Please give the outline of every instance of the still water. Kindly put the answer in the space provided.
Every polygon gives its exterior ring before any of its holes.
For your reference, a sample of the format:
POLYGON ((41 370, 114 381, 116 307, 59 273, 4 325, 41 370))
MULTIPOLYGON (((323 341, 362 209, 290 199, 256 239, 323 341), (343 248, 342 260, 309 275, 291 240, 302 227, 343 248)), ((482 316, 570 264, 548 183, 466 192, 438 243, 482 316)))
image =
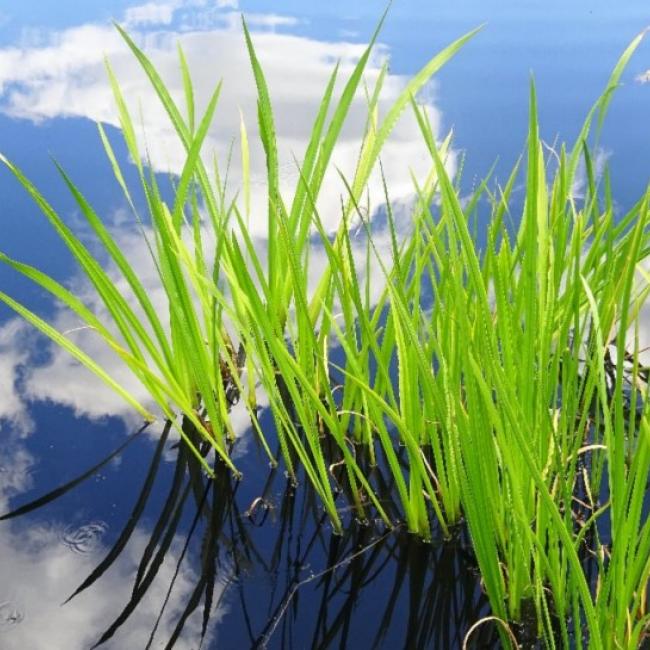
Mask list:
MULTIPOLYGON (((0 649, 78 649, 91 647, 138 595, 137 606, 104 646, 114 648, 166 647, 203 648, 286 647, 387 647, 458 648, 471 625, 489 613, 463 533, 449 545, 423 545, 399 533, 386 536, 381 527, 350 521, 349 532, 341 538, 333 536, 315 498, 305 489, 292 490, 280 469, 273 473, 247 428, 246 418, 234 413, 241 435, 236 456, 246 478, 236 485, 225 476, 214 487, 173 481, 179 460, 172 436, 157 450, 163 425, 152 425, 87 480, 41 508, 0 523, 0 649), (119 550, 102 576, 69 603, 61 605, 113 549, 119 550), (159 530, 158 545, 139 575, 137 570, 159 530)), ((292 155, 302 156, 327 78, 338 59, 345 77, 363 51, 385 6, 381 2, 201 1, 73 3, 69 0, 33 3, 0 1, 0 152, 21 167, 71 225, 82 228, 81 219, 50 158, 59 161, 112 228, 156 300, 155 274, 102 149, 94 122, 103 121, 131 186, 137 186, 136 172, 121 141, 104 63, 107 57, 133 108, 141 113, 151 165, 165 178, 180 171, 183 159, 172 129, 111 21, 122 23, 151 56, 173 92, 182 92, 175 45, 181 42, 194 77, 199 110, 221 78, 224 89, 208 144, 223 163, 244 119, 252 142, 256 138, 255 91, 241 32, 240 14, 245 14, 270 86, 278 131, 283 190, 290 191, 297 179, 292 155)), ((468 193, 496 162, 495 179, 504 179, 525 147, 530 79, 536 82, 543 138, 550 145, 574 138, 625 46, 650 23, 648 2, 491 2, 439 3, 405 0, 393 3, 367 73, 370 85, 387 59, 389 71, 380 108, 386 109, 412 74, 445 45, 480 24, 485 28, 440 72, 421 95, 440 138, 454 128, 451 168, 463 168, 461 185, 468 193)), ((137 418, 119 399, 0 305, 0 511, 6 512, 49 492, 100 462, 140 426, 137 418)), ((632 60, 615 95, 597 152, 598 169, 609 163, 616 206, 623 212, 644 190, 650 165, 650 41, 644 41, 632 60)), ((1 250, 54 275, 94 302, 69 255, 9 172, 0 169, 1 250)), ((409 170, 421 175, 429 165, 413 118, 405 112, 384 152, 383 162, 392 199, 407 205, 412 193, 409 170)), ((65 332, 77 328, 76 320, 4 266, 0 268, 0 290, 15 295, 65 332)), ((356 98, 335 159, 343 172, 352 172, 365 122, 364 98, 356 98)), ((260 151, 252 150, 251 229, 263 244, 264 167, 260 151)), ((323 193, 326 225, 334 229, 342 186, 333 176, 323 193)), ((105 349, 92 350, 127 385, 131 381, 105 349)), ((498 643, 488 624, 473 638, 476 648, 498 643)), ((235 190, 241 179, 237 144, 233 149, 231 184, 235 190)), ((94 339, 83 330, 73 335, 92 349, 94 339)))

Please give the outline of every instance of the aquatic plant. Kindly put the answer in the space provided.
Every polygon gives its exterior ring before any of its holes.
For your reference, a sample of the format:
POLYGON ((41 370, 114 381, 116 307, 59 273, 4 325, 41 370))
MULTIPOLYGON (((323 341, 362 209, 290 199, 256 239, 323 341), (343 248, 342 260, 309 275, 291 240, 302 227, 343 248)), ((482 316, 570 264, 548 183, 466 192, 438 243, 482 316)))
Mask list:
MULTIPOLYGON (((253 245, 238 204, 226 202, 226 186, 217 166, 210 174, 200 156, 218 101, 221 85, 217 86, 200 121, 196 119, 191 77, 181 51, 180 57, 185 93, 185 119, 150 61, 121 28, 117 27, 148 76, 188 155, 170 207, 162 199, 155 175, 145 168, 136 138, 134 124, 116 78, 107 64, 125 142, 138 171, 154 235, 142 234, 168 298, 168 323, 157 313, 143 285, 99 216, 60 166, 59 171, 89 225, 128 284, 137 304, 130 303, 78 236, 74 234, 37 189, 12 162, 2 159, 38 204, 78 262, 103 301, 114 323, 107 328, 83 303, 60 283, 31 267, 2 255, 1 259, 36 282, 71 309, 118 354, 147 389, 161 411, 184 434, 175 411, 186 417, 237 475, 227 449, 234 436, 228 416, 227 381, 243 393, 237 355, 248 370, 251 388, 259 381, 266 393, 277 424, 287 470, 294 475, 293 452, 320 493, 335 525, 339 525, 329 476, 323 457, 313 413, 318 411, 345 453, 351 482, 366 483, 344 441, 345 434, 331 398, 323 405, 321 397, 331 395, 325 386, 327 371, 322 352, 328 329, 314 330, 322 312, 321 302, 332 305, 330 272, 326 271, 309 309, 306 303, 306 253, 315 213, 314 207, 334 148, 359 85, 379 29, 352 72, 336 105, 332 99, 339 66, 334 67, 315 121, 291 205, 285 206, 279 192, 278 162, 273 115, 266 83, 244 22, 244 32, 259 94, 259 118, 268 171, 268 242, 266 270, 253 245), (215 254, 206 253, 201 224, 206 219, 213 229, 211 240, 217 241, 215 254), (238 343, 231 340, 225 321, 237 332, 238 343), (185 229, 191 233, 191 244, 184 242, 185 229), (286 321, 292 304, 296 318, 286 321)), ((409 83, 382 122, 367 132, 353 185, 353 197, 360 198, 384 142, 411 96, 471 37, 469 33, 435 56, 409 83)), ((106 382, 147 419, 154 417, 77 345, 3 292, 0 298, 106 382)), ((106 133, 100 124, 99 133, 117 180, 139 223, 143 224, 106 133)), ((259 438, 271 454, 257 419, 254 391, 250 390, 246 401, 259 438)), ((368 116, 375 114, 383 78, 381 74, 368 105, 368 116)), ((250 196, 250 178, 245 164, 242 196, 250 196)), ((246 130, 242 124, 243 160, 249 157, 246 130)), ((195 446, 186 438, 191 450, 210 472, 195 446)), ((346 228, 343 214, 340 233, 346 228)))
MULTIPOLYGON (((152 84, 187 154, 171 207, 163 200, 155 174, 143 162, 132 120, 118 82, 108 66, 124 139, 140 178, 149 216, 142 219, 102 125, 100 136, 118 182, 140 225, 168 300, 169 314, 162 319, 104 223, 62 168, 58 169, 86 220, 129 286, 136 308, 18 167, 3 158, 67 245, 103 301, 114 322, 107 327, 67 288, 34 268, 0 254, 0 258, 66 304, 126 362, 209 476, 206 443, 235 475, 239 474, 228 449, 235 436, 229 417, 231 402, 241 396, 259 440, 274 464, 276 460, 258 416, 258 394, 267 398, 284 466, 294 481, 300 468, 318 494, 336 532, 343 529, 336 494, 344 491, 360 519, 376 515, 391 527, 402 519, 410 532, 429 540, 435 522, 447 537, 464 516, 493 613, 506 626, 532 607, 539 632, 549 646, 636 647, 649 636, 646 591, 650 571, 646 489, 650 468, 647 377, 629 333, 650 290, 642 264, 648 253, 648 192, 623 216, 617 217, 607 174, 599 186, 591 155, 616 85, 643 35, 636 38, 620 58, 601 97, 595 102, 573 147, 558 147, 547 158, 538 125, 535 88, 531 85, 524 199, 517 208, 514 191, 522 166, 519 162, 502 188, 485 179, 466 202, 444 165, 452 136, 438 143, 426 114, 413 98, 424 83, 476 33, 470 32, 433 57, 408 84, 381 121, 377 109, 385 73, 367 93, 367 125, 353 178, 341 178, 347 190, 335 236, 326 231, 317 207, 319 193, 352 101, 359 88, 377 31, 334 104, 337 66, 325 89, 290 202, 280 194, 277 145, 270 92, 245 23, 244 32, 258 94, 259 133, 266 157, 268 248, 258 251, 247 223, 250 188, 248 135, 242 122, 243 198, 228 199, 226 174, 207 168, 201 155, 222 88, 216 87, 203 116, 197 120, 190 71, 180 52, 185 98, 184 116, 145 53, 118 27, 152 84), (410 232, 399 237, 390 202, 390 178, 383 180, 392 259, 383 259, 362 203, 369 178, 396 120, 406 108, 413 111, 432 160, 426 179, 413 178, 415 202, 410 232), (362 283, 349 232, 353 221, 366 231, 366 268, 376 264, 385 282, 376 302, 362 283), (329 261, 313 293, 309 291, 311 241, 316 236, 329 261), (376 463, 389 468, 398 507, 388 508, 380 494, 376 463), (584 553, 595 553, 599 567, 594 581, 585 573, 584 553), (587 176, 583 199, 573 195, 579 169, 587 176), (208 222, 216 251, 207 252, 203 225, 208 222)), ((2 291, 0 298, 99 376, 149 420, 153 416, 73 342, 2 291)))

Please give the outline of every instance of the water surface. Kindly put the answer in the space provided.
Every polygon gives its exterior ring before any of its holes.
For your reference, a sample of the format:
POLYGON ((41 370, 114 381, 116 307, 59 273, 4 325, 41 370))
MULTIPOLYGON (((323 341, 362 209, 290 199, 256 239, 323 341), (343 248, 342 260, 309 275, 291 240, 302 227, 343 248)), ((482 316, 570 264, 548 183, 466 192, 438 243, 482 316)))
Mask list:
MULTIPOLYGON (((122 22, 151 56, 174 91, 181 92, 175 49, 180 40, 195 77, 198 106, 203 106, 219 78, 224 80, 223 97, 208 141, 222 162, 238 133, 241 108, 252 141, 256 138, 255 94, 238 18, 246 14, 271 88, 280 142, 283 188, 289 192, 298 179, 291 155, 301 156, 327 78, 337 58, 348 72, 368 41, 383 9, 381 2, 342 3, 198 1, 79 3, 0 3, 0 152, 20 166, 71 225, 84 226, 50 159, 58 160, 112 227, 157 300, 155 276, 101 147, 94 121, 104 122, 130 185, 137 186, 137 175, 122 143, 103 64, 107 55, 134 108, 141 107, 151 161, 168 193, 167 173, 178 173, 182 160, 179 144, 111 20, 122 22)), ((459 647, 470 625, 489 612, 462 536, 450 546, 424 545, 400 533, 385 537, 380 527, 351 524, 348 536, 334 537, 312 495, 300 487, 294 496, 280 469, 269 477, 268 464, 257 448, 242 416, 239 457, 245 480, 224 486, 222 528, 212 551, 217 560, 204 647, 239 648, 268 643, 269 647, 459 647)), ((543 136, 548 144, 573 138, 624 48, 650 21, 647 2, 502 2, 432 3, 406 0, 392 5, 367 77, 371 84, 386 57, 390 65, 383 110, 411 75, 447 43, 482 23, 486 26, 435 78, 422 96, 441 138, 454 128, 452 168, 464 158, 462 187, 469 193, 496 161, 495 178, 503 179, 525 147, 530 80, 536 83, 543 136)), ((128 544, 110 569, 89 589, 61 608, 62 603, 116 542, 138 498, 162 427, 156 424, 95 475, 63 497, 23 517, 0 523, 0 648, 90 648, 130 599, 136 570, 168 495, 177 455, 170 438, 148 500, 128 544)), ((0 511, 10 510, 70 480, 117 447, 140 423, 131 411, 63 353, 52 348, 0 304, 0 511)), ((145 648, 173 580, 174 584, 151 647, 165 647, 201 577, 208 519, 203 512, 184 550, 198 504, 190 497, 157 576, 133 614, 106 646, 145 648)), ((650 44, 643 43, 624 74, 598 147, 598 165, 610 164, 616 206, 622 213, 644 191, 650 160, 650 85, 636 80, 650 67, 650 44)), ((2 250, 73 285, 96 306, 68 253, 10 173, 1 169, 2 250)), ((408 172, 424 173, 429 165, 412 118, 405 114, 386 150, 384 161, 392 198, 407 205, 412 193, 408 172)), ((0 287, 67 331, 77 326, 75 319, 6 267, 0 267, 0 287)), ((357 98, 336 159, 347 173, 352 170, 364 123, 364 98, 357 98)), ((263 246, 263 158, 253 149, 252 229, 263 246)), ((205 599, 186 622, 175 648, 196 648, 202 630, 205 599)), ((331 178, 322 208, 330 227, 336 227, 341 183, 331 178)), ((240 180, 238 151, 235 146, 231 181, 235 191, 240 180)), ((122 378, 108 351, 93 351, 122 378)), ((92 348, 92 335, 79 331, 75 336, 92 348)), ((486 629, 481 643, 490 644, 494 632, 486 629)), ((372 204, 380 211, 381 196, 372 204)))

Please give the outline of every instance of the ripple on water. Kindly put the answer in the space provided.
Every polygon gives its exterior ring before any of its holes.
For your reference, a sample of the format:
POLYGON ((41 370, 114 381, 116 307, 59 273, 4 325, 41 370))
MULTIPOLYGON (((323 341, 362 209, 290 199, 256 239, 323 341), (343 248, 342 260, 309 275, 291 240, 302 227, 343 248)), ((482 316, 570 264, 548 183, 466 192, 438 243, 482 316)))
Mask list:
POLYGON ((104 534, 109 527, 104 521, 94 521, 79 527, 69 526, 64 529, 61 536, 62 543, 74 552, 82 554, 86 554, 96 549, 99 545, 104 534))
POLYGON ((0 601, 0 634, 10 631, 15 626, 22 622, 24 618, 24 614, 15 604, 10 601, 0 601))

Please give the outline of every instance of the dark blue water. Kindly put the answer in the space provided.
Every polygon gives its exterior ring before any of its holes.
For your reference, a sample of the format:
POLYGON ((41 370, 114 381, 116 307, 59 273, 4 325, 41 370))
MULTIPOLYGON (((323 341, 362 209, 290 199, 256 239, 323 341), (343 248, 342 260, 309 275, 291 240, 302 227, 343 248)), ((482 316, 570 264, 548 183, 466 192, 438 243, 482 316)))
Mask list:
MULTIPOLYGON (((137 186, 137 174, 121 142, 102 60, 107 54, 136 111, 140 100, 152 162, 165 186, 165 172, 179 172, 178 146, 143 77, 109 22, 116 18, 146 46, 174 91, 181 92, 174 47, 180 38, 195 76, 197 103, 201 107, 217 80, 224 77, 223 97, 209 142, 222 156, 238 133, 240 106, 253 142, 255 138, 254 91, 238 26, 239 10, 248 16, 276 108, 283 181, 288 192, 297 180, 290 153, 302 153, 328 72, 337 58, 358 56, 376 25, 383 3, 252 2, 157 2, 141 6, 123 0, 103 4, 62 2, 0 2, 0 152, 23 169, 67 221, 83 233, 84 225, 50 158, 58 160, 113 229, 156 298, 154 278, 128 209, 101 147, 94 121, 104 121, 129 185, 137 186)), ((426 546, 400 533, 386 535, 382 527, 351 524, 345 537, 333 536, 315 497, 302 485, 294 492, 280 469, 273 473, 240 417, 239 464, 246 477, 238 485, 222 477, 219 494, 208 493, 196 519, 201 490, 191 488, 156 576, 129 618, 105 647, 143 649, 155 627, 152 647, 165 647, 197 588, 201 597, 173 647, 198 648, 207 611, 204 648, 287 647, 401 647, 458 648, 471 625, 489 612, 464 538, 426 546)), ((497 160, 496 177, 503 180, 525 145, 530 78, 536 81, 542 134, 550 146, 557 137, 571 142, 625 47, 650 21, 648 3, 554 2, 430 3, 420 0, 394 3, 379 40, 390 61, 388 95, 447 43, 481 23, 486 27, 438 74, 423 96, 441 138, 453 127, 455 160, 465 155, 462 186, 468 193, 497 160)), ((163 427, 154 425, 80 486, 27 515, 0 523, 0 649, 90 648, 130 602, 139 563, 170 494, 178 452, 170 438, 127 545, 96 583, 63 607, 62 603, 109 552, 132 517, 163 427)), ((115 449, 140 424, 129 408, 0 305, 0 512, 16 508, 74 478, 115 449)), ((635 201, 645 188, 650 160, 650 85, 635 80, 650 68, 650 42, 643 42, 623 76, 600 142, 598 162, 610 164, 614 197, 621 212, 635 201)), ((0 171, 1 250, 87 293, 73 260, 11 174, 3 167, 0 171)), ((385 156, 391 196, 409 200, 408 168, 422 174, 428 168, 411 118, 405 115, 385 156)), ((13 295, 65 331, 79 324, 29 282, 0 265, 0 290, 13 295)), ((349 173, 363 126, 363 99, 354 108, 338 160, 349 173)), ((263 159, 253 149, 253 207, 262 203, 263 159)), ((324 212, 334 226, 341 185, 328 185, 324 212)), ((89 333, 75 334, 122 379, 110 354, 96 347, 89 333)), ((494 631, 485 625, 475 647, 494 642, 494 631)), ((237 142, 233 159, 232 187, 239 183, 237 142)), ((253 230, 264 239, 263 219, 254 221, 253 230)))

